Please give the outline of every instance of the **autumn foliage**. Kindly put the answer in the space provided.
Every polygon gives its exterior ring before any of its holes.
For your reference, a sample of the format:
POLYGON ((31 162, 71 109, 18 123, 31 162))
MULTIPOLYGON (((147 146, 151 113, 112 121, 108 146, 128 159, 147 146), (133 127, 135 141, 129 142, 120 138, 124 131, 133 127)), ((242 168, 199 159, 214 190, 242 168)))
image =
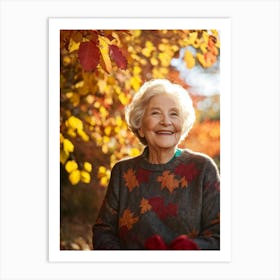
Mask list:
MULTIPOLYGON (((133 95, 145 81, 154 78, 167 78, 188 88, 187 84, 181 79, 177 70, 171 66, 172 59, 178 56, 180 50, 191 45, 196 51, 196 55, 187 50, 183 58, 186 68, 191 69, 197 64, 207 69, 218 61, 220 44, 217 30, 73 30, 61 30, 60 35, 60 142, 60 158, 62 173, 72 185, 89 184, 95 187, 101 186, 106 187, 110 176, 111 167, 120 159, 138 155, 142 150, 142 146, 128 128, 124 118, 124 108, 130 102, 133 95)), ((204 152, 218 160, 219 156, 220 139, 219 112, 210 110, 206 112, 196 107, 197 121, 188 138, 180 146, 204 152)), ((192 96, 195 106, 206 97, 200 96, 192 96)), ((216 96, 207 98, 213 102, 220 103, 216 96)))

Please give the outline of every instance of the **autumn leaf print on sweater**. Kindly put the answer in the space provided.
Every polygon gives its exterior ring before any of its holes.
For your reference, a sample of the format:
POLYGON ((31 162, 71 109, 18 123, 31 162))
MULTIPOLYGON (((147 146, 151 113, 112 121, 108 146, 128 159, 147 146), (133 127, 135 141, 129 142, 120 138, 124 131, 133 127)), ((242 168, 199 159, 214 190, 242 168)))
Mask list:
POLYGON ((142 214, 143 214, 152 209, 152 207, 148 200, 144 198, 143 197, 140 203, 141 213, 142 214))
POLYGON ((120 217, 119 227, 126 227, 129 231, 133 226, 139 219, 139 217, 133 217, 133 213, 129 210, 131 209, 125 209, 121 218, 120 217))
POLYGON ((194 163, 189 163, 187 164, 181 164, 177 166, 175 170, 175 174, 180 175, 180 176, 185 178, 187 182, 189 182, 196 178, 199 173, 199 171, 196 167, 194 163))
POLYGON ((126 184, 125 184, 129 190, 130 191, 131 191, 135 188, 139 186, 139 183, 135 175, 135 171, 131 168, 126 171, 128 172, 125 172, 123 176, 125 180, 126 184))
POLYGON ((179 184, 179 182, 178 180, 174 178, 174 174, 170 174, 170 171, 164 171, 162 174, 162 176, 158 176, 157 181, 160 182, 161 182, 161 189, 167 188, 170 192, 171 194, 174 190, 174 189, 178 188, 179 184))
POLYGON ((152 207, 152 209, 157 215, 160 219, 165 219, 170 216, 176 216, 177 214, 177 205, 174 203, 170 203, 166 205, 164 203, 163 199, 160 197, 154 197, 149 199, 149 203, 152 207))

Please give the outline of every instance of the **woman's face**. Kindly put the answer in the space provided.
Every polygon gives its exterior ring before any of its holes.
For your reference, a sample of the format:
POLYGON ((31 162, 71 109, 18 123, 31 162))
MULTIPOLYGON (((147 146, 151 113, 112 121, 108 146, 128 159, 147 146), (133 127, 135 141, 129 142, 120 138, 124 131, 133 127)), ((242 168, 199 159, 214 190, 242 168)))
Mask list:
POLYGON ((179 101, 171 95, 167 94, 159 94, 151 98, 145 111, 142 121, 142 126, 139 130, 139 135, 145 138, 149 147, 156 149, 171 149, 177 146, 181 136, 182 132, 183 121, 182 114, 180 108, 179 101))

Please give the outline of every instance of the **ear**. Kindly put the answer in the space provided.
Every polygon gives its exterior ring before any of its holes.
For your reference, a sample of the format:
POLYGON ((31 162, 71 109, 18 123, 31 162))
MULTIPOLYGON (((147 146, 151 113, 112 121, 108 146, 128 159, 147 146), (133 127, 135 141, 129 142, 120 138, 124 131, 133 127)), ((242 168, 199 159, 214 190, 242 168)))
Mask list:
POLYGON ((144 134, 142 128, 139 128, 138 131, 138 135, 139 133, 140 137, 144 138, 144 134))

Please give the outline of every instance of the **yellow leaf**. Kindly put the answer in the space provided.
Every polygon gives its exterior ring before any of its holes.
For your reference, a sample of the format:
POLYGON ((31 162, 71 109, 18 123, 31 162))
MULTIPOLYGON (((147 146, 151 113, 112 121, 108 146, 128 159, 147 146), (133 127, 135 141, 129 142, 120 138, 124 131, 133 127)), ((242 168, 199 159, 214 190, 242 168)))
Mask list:
POLYGON ((74 116, 71 116, 71 118, 70 116, 66 122, 66 126, 74 129, 83 129, 83 122, 81 120, 74 116))
POLYGON ((65 94, 67 98, 71 98, 72 97, 74 93, 72 92, 69 92, 65 93, 65 94))
POLYGON ((65 163, 69 156, 69 153, 67 153, 63 150, 60 150, 60 161, 62 164, 66 164, 65 163))
POLYGON ((192 68, 193 68, 195 64, 195 60, 192 54, 188 49, 185 53, 184 58, 184 60, 186 64, 187 68, 191 69, 192 68))
POLYGON ((107 86, 107 84, 105 80, 99 79, 97 83, 98 87, 100 91, 100 92, 104 92, 107 86))
POLYGON ((138 156, 139 155, 141 151, 139 149, 135 148, 131 148, 129 151, 129 155, 132 157, 138 156))
POLYGON ((64 56, 63 59, 63 64, 64 66, 68 66, 72 61, 70 57, 71 56, 64 56))
POLYGON ((100 185, 104 187, 106 187, 108 185, 109 181, 107 177, 102 177, 100 180, 100 185))
POLYGON ((94 97, 92 95, 88 95, 86 98, 87 103, 89 104, 93 104, 94 100, 94 97))
POLYGON ((141 80, 138 76, 134 76, 130 78, 130 83, 134 90, 137 91, 140 87, 142 81, 141 80))
POLYGON ((98 170, 98 176, 99 178, 103 176, 104 176, 105 173, 106 175, 106 169, 107 171, 106 167, 102 166, 100 166, 98 170))
POLYGON ((63 143, 64 137, 61 132, 60 134, 60 143, 63 143))
POLYGON ((85 171, 90 172, 92 171, 92 167, 91 163, 87 162, 84 162, 84 169, 85 171))
POLYGON ((67 162, 65 166, 66 171, 69 173, 73 172, 74 170, 78 169, 78 165, 76 161, 72 160, 71 160, 67 161, 67 162))
POLYGON ((80 180, 85 183, 89 183, 91 179, 91 178, 90 174, 86 171, 81 171, 80 174, 80 180))
POLYGON ((141 67, 137 66, 134 66, 133 69, 133 75, 137 75, 140 74, 142 70, 141 67))
POLYGON ((167 46, 164 44, 162 43, 158 45, 159 50, 162 52, 164 52, 166 50, 167 46))
POLYGON ((69 49, 69 53, 70 53, 79 49, 80 44, 79 42, 75 42, 71 37, 70 39, 68 49, 69 49))
POLYGON ((108 136, 104 136, 103 139, 103 143, 109 143, 110 139, 108 136))
POLYGON ((66 153, 69 153, 74 151, 74 146, 70 140, 68 139, 64 139, 63 142, 63 148, 66 153))
POLYGON ((81 178, 81 173, 80 171, 76 169, 77 170, 72 171, 69 175, 69 181, 70 181, 72 185, 74 185, 78 184, 81 178))
POLYGON ((142 31, 140 30, 134 30, 132 34, 133 34, 133 37, 139 37, 141 35, 142 31))
POLYGON ((109 114, 109 113, 105 107, 103 106, 102 105, 99 109, 99 111, 101 115, 102 118, 106 118, 109 114))
POLYGON ((110 135, 112 128, 109 126, 107 126, 104 130, 105 133, 108 137, 110 135))
POLYGON ((145 48, 143 48, 141 52, 144 56, 149 57, 150 57, 153 50, 155 50, 155 48, 152 42, 150 41, 146 41, 145 44, 145 48))
POLYGON ((123 121, 121 117, 119 116, 117 116, 115 120, 116 121, 116 125, 120 127, 122 126, 123 121))
POLYGON ((154 57, 152 57, 150 61, 153 66, 157 66, 158 64, 158 60, 154 57))
POLYGON ((208 44, 205 42, 203 42, 200 46, 200 48, 203 54, 207 52, 208 51, 207 47, 208 49, 208 44))
POLYGON ((187 42, 189 45, 193 44, 197 38, 198 33, 197 32, 193 32, 191 33, 190 33, 188 37, 187 42))
POLYGON ((99 47, 101 55, 101 59, 103 63, 103 66, 101 62, 101 64, 104 70, 109 73, 112 71, 112 67, 110 58, 109 53, 109 47, 108 45, 110 42, 107 38, 99 35, 98 37, 99 41, 99 47))
POLYGON ((73 128, 69 128, 67 131, 67 134, 72 137, 76 137, 76 133, 74 129, 73 128))
POLYGON ((100 182, 101 186, 107 187, 106 186, 108 185, 110 177, 110 171, 105 168, 107 167, 101 166, 100 166, 98 170, 98 175, 97 175, 100 180, 100 182))
POLYGON ((152 56, 151 55, 152 50, 148 48, 143 48, 141 52, 144 56, 148 57, 152 56))
POLYGON ((203 30, 202 35, 204 42, 208 42, 209 35, 208 32, 204 31, 203 30))
POLYGON ((127 105, 129 100, 128 99, 124 93, 122 92, 121 92, 118 97, 120 101, 123 105, 127 105))
POLYGON ((89 137, 82 129, 78 129, 77 132, 80 137, 86 142, 89 141, 89 137))
POLYGON ((165 53, 160 53, 158 57, 161 62, 162 66, 167 67, 171 64, 170 63, 172 57, 166 53, 164 52, 165 53))
POLYGON ((73 106, 76 107, 80 104, 80 95, 76 93, 74 93, 71 97, 71 99, 70 99, 73 106))
POLYGON ((172 45, 171 48, 172 51, 175 52, 179 50, 179 47, 176 45, 172 45))
POLYGON ((154 50, 155 48, 152 42, 151 41, 147 41, 146 40, 145 45, 148 49, 154 50))
POLYGON ((84 85, 85 81, 83 80, 80 81, 75 84, 76 89, 77 88, 82 88, 84 85))
POLYGON ((102 146, 102 151, 105 155, 106 154, 109 152, 109 148, 108 145, 104 144, 102 146))

